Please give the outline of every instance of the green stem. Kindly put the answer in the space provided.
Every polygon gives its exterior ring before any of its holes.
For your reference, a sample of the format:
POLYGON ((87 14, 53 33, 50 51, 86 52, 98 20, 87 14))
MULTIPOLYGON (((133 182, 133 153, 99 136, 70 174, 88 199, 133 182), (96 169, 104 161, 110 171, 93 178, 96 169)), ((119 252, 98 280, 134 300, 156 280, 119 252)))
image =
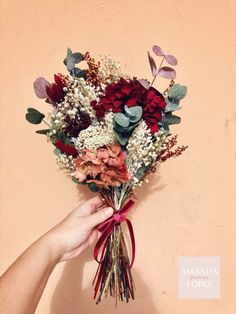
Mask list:
POLYGON ((49 124, 43 119, 42 121, 49 127, 51 128, 49 124))

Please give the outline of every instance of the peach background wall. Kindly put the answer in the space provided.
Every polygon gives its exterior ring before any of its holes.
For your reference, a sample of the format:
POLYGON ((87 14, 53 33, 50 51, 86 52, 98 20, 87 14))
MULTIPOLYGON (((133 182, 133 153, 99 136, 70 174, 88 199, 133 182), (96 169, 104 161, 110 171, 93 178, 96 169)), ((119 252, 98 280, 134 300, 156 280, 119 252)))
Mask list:
MULTIPOLYGON (((188 97, 182 102, 183 108, 181 112, 182 124, 172 127, 172 134, 178 133, 179 145, 189 144, 189 148, 182 156, 162 164, 158 173, 138 193, 137 205, 131 216, 135 230, 137 246, 137 255, 133 271, 137 286, 136 301, 129 304, 121 304, 116 311, 111 298, 97 307, 92 300, 91 281, 97 264, 91 259, 91 249, 73 261, 58 265, 50 279, 37 311, 38 314, 108 313, 193 314, 201 313, 232 314, 236 312, 236 249, 235 218, 236 190, 236 94, 235 90, 236 76, 236 1, 202 0, 86 0, 27 0, 0 0, 1 18, 1 65, 0 69, 1 83, 1 198, 0 221, 0 268, 1 272, 33 241, 59 221, 79 203, 92 195, 88 192, 79 191, 74 183, 56 169, 52 148, 43 136, 34 134, 35 128, 24 120, 25 109, 31 105, 46 113, 50 107, 35 97, 32 87, 33 80, 40 75, 50 80, 55 72, 67 73, 62 62, 67 47, 84 52, 88 50, 96 57, 107 54, 120 61, 127 74, 151 79, 146 52, 156 43, 179 58, 177 70, 177 81, 188 86, 188 97), (206 256, 221 256, 221 269, 222 273, 221 298, 217 300, 178 300, 177 264, 179 256, 206 256)), ((162 90, 168 82, 158 78, 157 85, 162 90)))

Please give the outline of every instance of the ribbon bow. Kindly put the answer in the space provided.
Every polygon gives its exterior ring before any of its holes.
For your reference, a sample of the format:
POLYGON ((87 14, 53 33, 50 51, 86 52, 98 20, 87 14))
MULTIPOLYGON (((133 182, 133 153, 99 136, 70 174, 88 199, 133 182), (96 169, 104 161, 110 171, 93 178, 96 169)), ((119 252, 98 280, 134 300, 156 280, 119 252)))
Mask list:
POLYGON ((126 216, 127 212, 130 210, 134 203, 134 201, 133 200, 129 200, 120 210, 114 212, 114 214, 109 218, 102 223, 97 226, 97 230, 101 232, 101 236, 100 237, 96 243, 93 254, 95 259, 98 263, 102 263, 98 259, 98 255, 101 248, 104 242, 104 246, 102 252, 102 256, 105 248, 106 241, 110 234, 112 233, 115 226, 116 225, 123 221, 125 221, 127 225, 129 232, 131 243, 131 247, 132 249, 131 254, 131 258, 130 267, 132 267, 134 261, 135 255, 135 241, 133 229, 131 222, 126 216))

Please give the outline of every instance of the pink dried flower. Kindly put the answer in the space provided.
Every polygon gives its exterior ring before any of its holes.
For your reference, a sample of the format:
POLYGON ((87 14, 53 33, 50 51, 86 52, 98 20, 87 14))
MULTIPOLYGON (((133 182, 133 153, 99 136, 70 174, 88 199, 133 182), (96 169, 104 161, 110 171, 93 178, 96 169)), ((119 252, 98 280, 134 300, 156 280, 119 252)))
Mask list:
POLYGON ((125 153, 121 149, 120 144, 109 145, 109 146, 97 149, 84 149, 81 155, 74 160, 75 168, 74 177, 78 179, 80 183, 85 181, 88 183, 94 182, 101 187, 115 186, 119 186, 123 183, 128 181, 129 177, 127 169, 125 163, 125 153))

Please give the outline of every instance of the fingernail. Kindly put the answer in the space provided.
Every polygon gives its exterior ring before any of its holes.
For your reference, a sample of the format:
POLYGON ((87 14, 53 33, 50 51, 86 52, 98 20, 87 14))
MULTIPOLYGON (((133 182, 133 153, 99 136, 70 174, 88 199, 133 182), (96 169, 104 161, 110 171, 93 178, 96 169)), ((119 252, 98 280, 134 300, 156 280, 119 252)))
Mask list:
POLYGON ((108 217, 109 216, 113 213, 113 208, 111 207, 109 207, 105 209, 105 213, 108 217))

